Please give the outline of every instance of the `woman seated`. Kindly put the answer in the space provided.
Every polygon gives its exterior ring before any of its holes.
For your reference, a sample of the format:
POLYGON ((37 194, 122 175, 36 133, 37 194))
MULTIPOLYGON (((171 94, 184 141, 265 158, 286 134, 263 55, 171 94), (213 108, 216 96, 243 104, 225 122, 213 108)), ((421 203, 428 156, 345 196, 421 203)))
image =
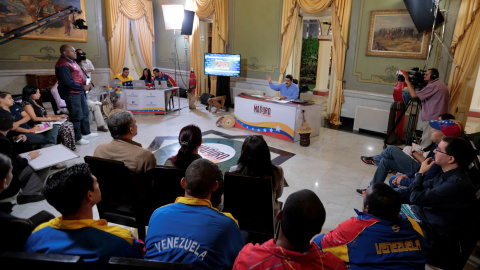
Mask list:
MULTIPOLYGON (((46 211, 42 211, 33 216, 29 219, 24 219, 16 217, 10 214, 12 207, 12 203, 2 202, 0 204, 0 229, 3 233, 2 237, 2 241, 0 241, 0 253, 7 251, 22 251, 24 243, 31 233, 34 228, 42 223, 54 218, 52 214, 46 211)), ((13 175, 12 174, 13 167, 10 159, 6 155, 0 154, 0 193, 8 189, 12 180, 13 175)))
POLYGON ((198 150, 202 143, 202 136, 201 131, 199 127, 195 125, 189 125, 182 128, 179 135, 179 142, 181 147, 178 151, 177 155, 168 158, 164 165, 168 166, 172 166, 178 168, 186 169, 193 161, 202 157, 198 154, 198 150))
MULTIPOLYGON (((22 95, 22 106, 24 110, 28 115, 31 119, 29 122, 30 125, 34 125, 43 122, 61 121, 68 117, 66 114, 56 115, 48 114, 42 103, 40 99, 41 96, 39 87, 28 85, 23 88, 22 95)), ((66 121, 59 125, 58 126, 58 132, 62 140, 62 144, 73 151, 76 150, 74 128, 72 122, 66 121)))
POLYGON ((0 92, 0 113, 8 113, 13 117, 15 121, 11 130, 17 133, 24 133, 27 138, 27 142, 31 145, 36 145, 45 146, 54 145, 57 143, 58 129, 58 125, 53 125, 52 129, 39 133, 35 133, 41 128, 36 125, 31 127, 28 123, 31 119, 25 111, 19 106, 15 103, 10 93, 6 92, 0 92))
POLYGON ((280 198, 283 192, 284 182, 285 182, 283 170, 280 166, 272 165, 269 147, 264 139, 262 135, 251 135, 246 138, 242 146, 241 154, 236 165, 230 168, 230 172, 238 173, 256 177, 262 177, 271 176, 273 180, 273 197, 275 200, 275 211, 279 210, 279 205, 278 198, 280 198))
POLYGON ((143 74, 140 80, 144 80, 147 86, 148 85, 153 85, 154 83, 154 77, 153 77, 149 68, 145 68, 143 71, 143 74))

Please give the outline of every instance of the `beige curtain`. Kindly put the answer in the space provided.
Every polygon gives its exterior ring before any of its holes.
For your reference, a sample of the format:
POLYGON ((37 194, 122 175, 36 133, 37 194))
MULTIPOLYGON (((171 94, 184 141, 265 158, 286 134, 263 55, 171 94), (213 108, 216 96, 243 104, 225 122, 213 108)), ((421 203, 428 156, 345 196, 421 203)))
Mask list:
POLYGON ((121 72, 125 61, 125 56, 128 42, 127 38, 129 30, 128 25, 128 20, 135 20, 135 23, 142 57, 148 68, 153 69, 153 62, 152 45, 154 41, 153 7, 152 2, 145 0, 106 0, 107 26, 107 38, 109 50, 110 72, 110 76, 112 77, 121 72))
POLYGON ((463 0, 459 11, 455 28, 452 44, 450 50, 454 56, 454 60, 458 66, 458 67, 455 73, 455 78, 453 78, 454 66, 452 67, 448 84, 451 92, 451 97, 450 104, 452 113, 456 114, 459 107, 459 98, 461 94, 461 91, 464 91, 464 84, 468 81, 467 77, 471 75, 471 71, 475 69, 473 65, 476 58, 473 54, 478 53, 478 45, 480 42, 480 35, 478 34, 480 31, 480 1, 476 0, 463 0))
POLYGON ((332 7, 332 29, 333 35, 332 42, 334 66, 336 78, 336 85, 334 91, 334 97, 331 114, 329 118, 330 123, 337 125, 341 125, 340 119, 341 111, 341 105, 345 102, 343 92, 343 77, 346 51, 348 47, 348 36, 351 10, 352 0, 334 0, 332 7))
MULTIPOLYGON (((212 53, 225 53, 225 45, 228 45, 228 0, 192 0, 187 7, 187 9, 195 11, 194 24, 192 32, 192 36, 189 37, 190 45, 190 65, 197 73, 201 68, 201 60, 203 57, 200 51, 200 42, 199 19, 210 17, 213 13, 212 36, 212 53)), ((211 76, 211 94, 216 95, 216 76, 211 76)), ((201 85, 200 80, 197 80, 196 92, 197 96, 201 95, 201 85)))

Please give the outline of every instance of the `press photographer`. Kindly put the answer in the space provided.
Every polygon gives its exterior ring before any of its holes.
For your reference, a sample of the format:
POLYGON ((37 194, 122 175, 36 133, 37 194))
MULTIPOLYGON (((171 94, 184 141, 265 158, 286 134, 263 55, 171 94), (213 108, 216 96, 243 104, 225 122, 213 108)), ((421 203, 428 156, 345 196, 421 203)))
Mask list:
POLYGON ((420 116, 420 121, 422 121, 423 130, 421 144, 422 147, 428 147, 432 142, 430 138, 431 130, 429 123, 428 123, 430 119, 437 119, 439 115, 450 112, 449 101, 449 92, 446 84, 438 79, 439 77, 439 73, 437 69, 433 68, 427 70, 423 78, 427 85, 421 89, 416 91, 411 80, 410 74, 402 70, 400 72, 405 78, 408 90, 412 98, 418 98, 421 100, 422 108, 420 116))

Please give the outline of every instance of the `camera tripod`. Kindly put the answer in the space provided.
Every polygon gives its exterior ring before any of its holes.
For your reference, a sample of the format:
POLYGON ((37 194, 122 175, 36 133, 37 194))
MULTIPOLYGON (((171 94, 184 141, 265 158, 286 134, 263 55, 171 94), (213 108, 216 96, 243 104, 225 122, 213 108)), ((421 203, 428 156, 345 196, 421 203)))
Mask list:
POLYGON ((421 107, 421 102, 419 98, 409 98, 408 102, 399 116, 398 116, 394 125, 388 132, 386 137, 384 141, 384 150, 387 146, 387 142, 392 133, 395 131, 401 120, 404 116, 407 110, 410 108, 408 120, 407 130, 405 134, 405 145, 410 145, 414 139, 419 114, 421 107))

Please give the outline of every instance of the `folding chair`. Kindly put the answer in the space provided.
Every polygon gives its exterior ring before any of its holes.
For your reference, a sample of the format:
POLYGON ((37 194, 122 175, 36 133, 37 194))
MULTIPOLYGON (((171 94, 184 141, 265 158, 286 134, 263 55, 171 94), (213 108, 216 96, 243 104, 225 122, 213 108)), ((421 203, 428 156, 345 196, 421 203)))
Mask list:
POLYGON ((101 189, 102 199, 97 205, 100 218, 105 219, 110 222, 136 228, 138 229, 138 237, 144 241, 146 233, 145 227, 148 223, 148 213, 146 192, 143 192, 142 182, 147 182, 147 179, 135 179, 123 162, 95 157, 85 155, 84 160, 89 165, 92 173, 96 177, 101 189))
POLYGON ((262 243, 274 237, 275 233, 274 202, 272 189, 273 185, 271 177, 253 177, 235 173, 226 172, 224 175, 224 206, 223 211, 231 213, 234 218, 238 220, 239 226, 242 231, 246 231, 248 235, 246 242, 258 243, 262 243))

